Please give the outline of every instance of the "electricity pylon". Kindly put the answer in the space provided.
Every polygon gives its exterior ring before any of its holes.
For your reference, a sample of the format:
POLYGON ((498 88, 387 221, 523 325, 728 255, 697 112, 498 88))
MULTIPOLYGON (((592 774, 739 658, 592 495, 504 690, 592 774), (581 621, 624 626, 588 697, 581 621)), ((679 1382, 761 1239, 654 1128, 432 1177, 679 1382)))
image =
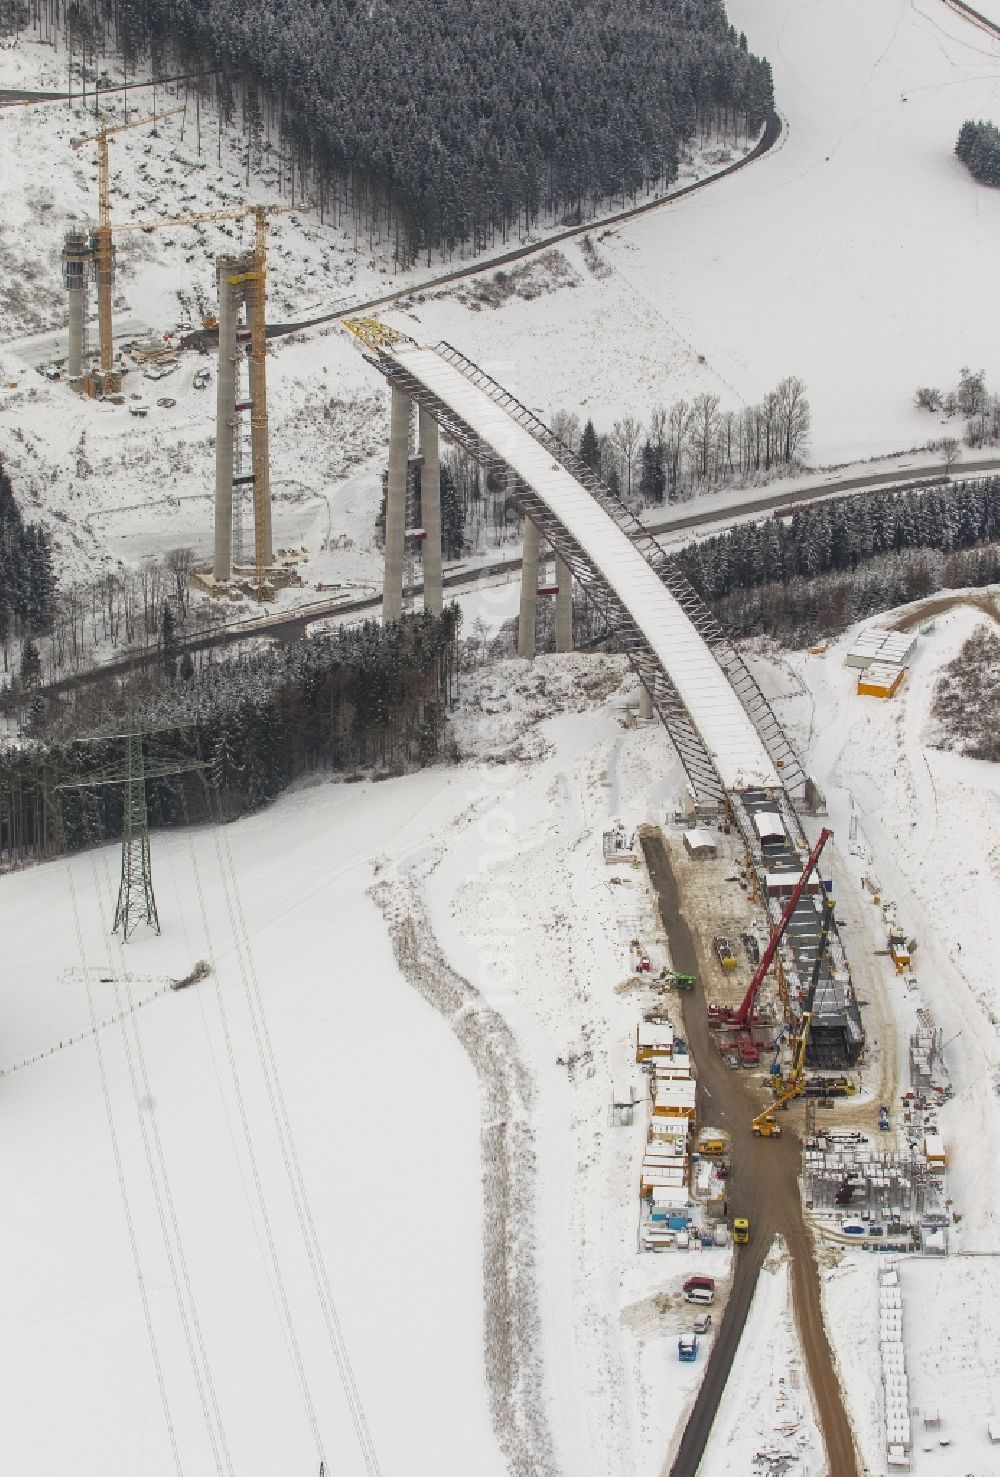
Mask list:
POLYGON ((58 789, 88 789, 120 784, 124 786, 121 873, 113 932, 121 931, 126 942, 140 923, 146 923, 159 935, 160 927, 152 879, 146 792, 146 781, 206 768, 206 762, 184 756, 147 756, 144 749, 144 738, 153 732, 171 732, 184 725, 143 726, 138 720, 126 729, 112 733, 102 733, 75 742, 123 741, 125 746, 124 764, 97 771, 83 780, 64 783, 58 789))

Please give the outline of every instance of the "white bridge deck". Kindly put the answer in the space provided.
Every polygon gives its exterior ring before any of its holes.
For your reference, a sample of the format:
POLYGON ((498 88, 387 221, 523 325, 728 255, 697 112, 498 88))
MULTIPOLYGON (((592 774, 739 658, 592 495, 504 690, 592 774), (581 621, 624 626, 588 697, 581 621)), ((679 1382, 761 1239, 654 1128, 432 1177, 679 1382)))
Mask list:
POLYGON ((562 525, 620 600, 675 688, 710 757, 726 790, 780 786, 782 781, 754 725, 714 655, 668 588, 629 538, 588 491, 520 422, 434 349, 402 341, 381 352, 446 405, 517 475, 562 525))

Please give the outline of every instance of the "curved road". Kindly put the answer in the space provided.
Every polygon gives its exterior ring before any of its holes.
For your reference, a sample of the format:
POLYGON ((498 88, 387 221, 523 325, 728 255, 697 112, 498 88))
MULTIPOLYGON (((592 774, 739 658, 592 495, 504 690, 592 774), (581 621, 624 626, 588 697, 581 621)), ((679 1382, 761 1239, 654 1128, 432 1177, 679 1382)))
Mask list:
MULTIPOLYGON (((418 292, 422 293, 490 272, 542 253, 561 243, 592 232, 621 224, 641 215, 669 206, 686 196, 706 188, 755 162, 770 150, 782 135, 782 122, 778 114, 772 110, 767 117, 762 135, 754 149, 740 160, 704 178, 672 192, 576 226, 568 227, 547 236, 541 241, 511 249, 500 254, 414 282, 381 296, 339 305, 327 312, 298 322, 267 324, 267 338, 275 338, 390 306, 418 292)), ((185 346, 207 349, 218 342, 215 330, 198 330, 183 339, 185 346)))

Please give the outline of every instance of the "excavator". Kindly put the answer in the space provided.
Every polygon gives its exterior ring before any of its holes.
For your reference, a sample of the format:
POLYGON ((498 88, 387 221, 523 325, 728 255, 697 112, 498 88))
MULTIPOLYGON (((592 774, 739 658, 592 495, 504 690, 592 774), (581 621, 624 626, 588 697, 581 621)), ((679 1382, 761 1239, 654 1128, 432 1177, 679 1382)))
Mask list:
POLYGON ((697 977, 693 975, 684 973, 664 967, 657 979, 675 989, 689 991, 694 989, 697 984, 697 977))

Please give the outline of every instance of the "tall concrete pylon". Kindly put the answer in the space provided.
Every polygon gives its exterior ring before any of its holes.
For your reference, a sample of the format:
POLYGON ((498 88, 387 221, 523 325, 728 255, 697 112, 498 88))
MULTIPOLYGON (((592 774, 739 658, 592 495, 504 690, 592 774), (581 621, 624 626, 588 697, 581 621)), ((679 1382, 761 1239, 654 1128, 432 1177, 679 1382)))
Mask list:
POLYGON ((425 610, 439 615, 443 608, 441 513, 441 485, 438 422, 422 406, 419 412, 419 447, 422 459, 421 468, 421 518, 425 537, 422 545, 423 601, 425 610))
POLYGON ((383 595, 383 623, 387 625, 399 620, 402 616, 406 502, 412 403, 410 397, 394 383, 391 393, 389 461, 385 521, 385 561, 383 595))
POLYGON ((525 516, 518 630, 518 657, 530 660, 534 657, 536 648, 537 598, 540 537, 538 527, 525 516))
POLYGON ((220 257, 216 261, 218 292, 218 335, 215 510, 213 577, 217 582, 228 583, 232 578, 232 519, 234 452, 236 429, 235 395, 238 321, 244 293, 228 281, 245 267, 242 258, 220 257))
POLYGON ((573 651, 572 606, 572 575, 569 567, 557 553, 555 561, 555 572, 557 589, 556 600, 556 653, 562 653, 573 651))
POLYGON ((83 231, 70 231, 65 236, 62 257, 63 280, 68 293, 68 336, 67 377, 71 382, 79 380, 83 374, 83 365, 87 301, 87 285, 92 259, 88 237, 83 231))

